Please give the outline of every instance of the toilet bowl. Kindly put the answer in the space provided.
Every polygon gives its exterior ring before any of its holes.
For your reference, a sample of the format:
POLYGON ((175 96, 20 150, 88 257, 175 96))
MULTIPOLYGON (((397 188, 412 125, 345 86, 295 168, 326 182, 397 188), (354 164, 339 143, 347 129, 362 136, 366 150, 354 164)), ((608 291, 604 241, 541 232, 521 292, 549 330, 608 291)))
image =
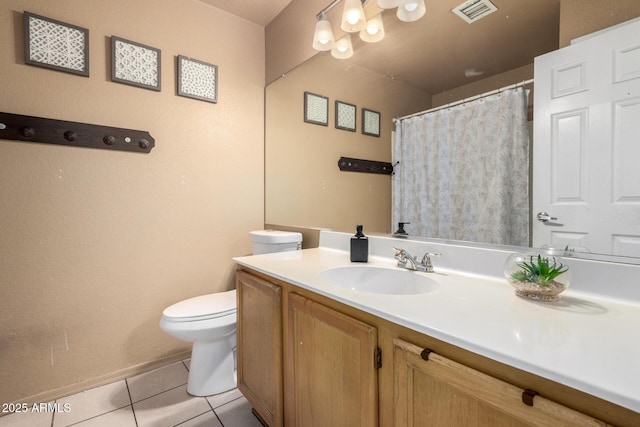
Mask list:
POLYGON ((172 336, 181 340, 193 343, 187 387, 187 392, 192 395, 199 396, 207 396, 224 392, 236 387, 236 378, 234 370, 234 350, 236 346, 236 290, 204 295, 185 300, 172 305, 164 310, 160 322, 160 328, 172 336))
MULTIPOLYGON (((160 322, 161 329, 178 339, 193 343, 187 388, 188 393, 197 396, 207 396, 224 392, 236 387, 235 362, 236 334, 236 290, 194 297, 177 303, 165 309, 160 322)), ((301 249, 302 233, 268 230, 250 231, 253 255, 296 250, 301 249)))

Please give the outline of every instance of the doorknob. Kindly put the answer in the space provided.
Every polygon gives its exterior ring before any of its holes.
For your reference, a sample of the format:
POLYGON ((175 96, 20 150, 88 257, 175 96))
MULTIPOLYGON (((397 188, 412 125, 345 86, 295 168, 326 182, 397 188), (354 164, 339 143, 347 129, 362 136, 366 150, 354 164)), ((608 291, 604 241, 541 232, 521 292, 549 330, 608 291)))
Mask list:
POLYGON ((551 217, 548 213, 544 212, 539 212, 537 215, 537 219, 541 222, 545 223, 549 221, 554 221, 558 219, 555 217, 551 217))

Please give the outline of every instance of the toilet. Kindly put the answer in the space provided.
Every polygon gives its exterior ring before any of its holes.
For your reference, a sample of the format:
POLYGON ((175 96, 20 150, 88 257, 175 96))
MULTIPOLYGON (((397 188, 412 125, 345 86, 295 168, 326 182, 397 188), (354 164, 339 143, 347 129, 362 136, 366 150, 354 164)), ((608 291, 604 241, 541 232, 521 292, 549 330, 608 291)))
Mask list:
MULTIPOLYGON (((193 343, 187 386, 187 393, 196 396, 207 396, 221 393, 236 387, 235 361, 236 333, 236 290, 227 291, 199 296, 181 301, 166 308, 163 312, 160 322, 160 328, 173 337, 193 343)), ((264 230, 250 232, 253 255, 295 250, 301 249, 302 237, 301 233, 264 230)))
POLYGON ((252 254, 255 255, 270 253, 300 250, 302 242, 302 234, 298 232, 292 232, 273 230, 261 230, 249 232, 252 244, 252 254))

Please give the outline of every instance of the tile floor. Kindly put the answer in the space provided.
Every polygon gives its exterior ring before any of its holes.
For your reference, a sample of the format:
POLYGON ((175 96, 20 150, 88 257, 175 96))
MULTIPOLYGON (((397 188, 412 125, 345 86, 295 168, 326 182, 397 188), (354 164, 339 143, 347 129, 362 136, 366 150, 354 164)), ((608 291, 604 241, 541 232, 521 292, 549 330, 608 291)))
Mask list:
POLYGON ((249 403, 237 389, 205 398, 191 396, 186 391, 189 364, 187 360, 174 363, 155 370, 59 399, 49 404, 42 412, 34 411, 23 413, 16 413, 0 417, 0 427, 59 427, 68 426, 91 427, 174 427, 262 427, 261 423, 253 416, 249 403))

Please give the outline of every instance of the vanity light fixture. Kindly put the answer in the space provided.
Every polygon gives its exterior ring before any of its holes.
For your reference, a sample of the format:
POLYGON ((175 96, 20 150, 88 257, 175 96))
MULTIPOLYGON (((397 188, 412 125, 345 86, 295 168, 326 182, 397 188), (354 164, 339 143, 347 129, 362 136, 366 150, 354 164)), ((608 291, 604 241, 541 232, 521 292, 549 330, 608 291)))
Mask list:
POLYGON ((366 25, 364 29, 360 31, 359 35, 362 40, 370 43, 377 42, 383 39, 385 34, 383 24, 382 18, 382 14, 379 13, 366 22, 366 25))
POLYGON ((334 58, 341 59, 347 59, 353 55, 353 49, 350 34, 347 34, 336 41, 336 46, 331 50, 331 54, 334 58))
POLYGON ((344 31, 349 33, 354 32, 358 32, 365 28, 367 22, 361 0, 345 0, 341 23, 341 29, 344 31))
POLYGON ((326 18, 324 11, 318 14, 318 20, 316 24, 314 35, 313 44, 313 49, 320 51, 327 51, 333 49, 335 46, 335 40, 330 22, 326 18))
POLYGON ((401 0, 377 0, 376 2, 378 6, 379 7, 383 9, 392 9, 397 7, 400 6, 401 0))
POLYGON ((397 17, 402 21, 407 22, 412 22, 417 20, 421 18, 426 12, 426 8, 424 0, 401 0, 396 13, 397 17))
MULTIPOLYGON (((313 48, 319 51, 331 51, 332 56, 343 59, 351 57, 354 53, 349 33, 359 32, 360 38, 364 41, 370 43, 377 42, 383 39, 385 34, 381 12, 377 14, 367 21, 363 6, 369 0, 345 0, 341 22, 341 29, 348 34, 336 41, 330 23, 325 14, 343 0, 334 0, 316 15, 317 21, 314 33, 313 48)), ((426 9, 424 0, 376 0, 377 7, 384 9, 398 8, 396 14, 399 19, 406 22, 412 22, 421 18, 425 13, 426 9)))

